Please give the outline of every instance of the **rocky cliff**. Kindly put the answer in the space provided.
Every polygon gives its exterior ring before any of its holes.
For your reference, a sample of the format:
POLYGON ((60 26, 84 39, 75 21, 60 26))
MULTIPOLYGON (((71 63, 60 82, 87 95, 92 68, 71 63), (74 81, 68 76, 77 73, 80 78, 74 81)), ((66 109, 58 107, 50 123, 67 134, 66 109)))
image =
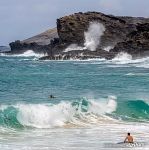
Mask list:
POLYGON ((126 52, 130 54, 134 57, 142 57, 149 56, 149 23, 146 23, 142 24, 137 24, 136 26, 136 30, 128 34, 126 39, 124 41, 117 43, 115 47, 111 50, 109 51, 112 52, 118 53, 124 51, 122 52, 126 52))
POLYGON ((78 13, 68 16, 63 17, 59 19, 57 19, 57 24, 58 34, 60 38, 63 43, 70 43, 68 44, 74 43, 83 44, 84 42, 84 32, 87 31, 90 22, 97 22, 101 23, 105 26, 106 30, 105 30, 104 34, 101 39, 101 44, 98 46, 102 47, 110 45, 114 45, 118 42, 123 41, 128 33, 133 30, 135 30, 135 26, 132 25, 127 23, 124 19, 119 18, 121 17, 117 17, 105 15, 101 13, 93 12, 89 12, 87 13, 78 13))
POLYGON ((123 51, 127 52, 135 56, 140 56, 147 55, 149 50, 148 39, 149 41, 149 18, 133 17, 119 17, 111 15, 106 15, 102 13, 96 12, 91 12, 83 13, 79 12, 81 13, 77 13, 57 19, 57 29, 49 30, 41 34, 23 41, 18 41, 10 43, 11 53, 21 53, 29 49, 31 49, 39 53, 48 53, 48 56, 41 59, 64 59, 77 58, 81 59, 92 58, 104 57, 110 59, 114 57, 118 52, 123 51), (102 24, 104 28, 103 33, 100 38, 100 42, 99 43, 94 51, 92 51, 86 47, 84 45, 86 39, 84 34, 89 31, 90 23, 94 23, 98 23, 102 24), (73 49, 65 50, 72 44, 77 46, 73 46, 73 49))

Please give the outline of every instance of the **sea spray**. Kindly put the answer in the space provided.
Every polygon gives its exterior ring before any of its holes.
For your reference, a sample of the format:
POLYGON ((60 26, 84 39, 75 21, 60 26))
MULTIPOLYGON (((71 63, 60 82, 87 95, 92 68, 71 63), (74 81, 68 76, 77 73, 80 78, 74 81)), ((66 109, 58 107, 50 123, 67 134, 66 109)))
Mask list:
POLYGON ((104 28, 103 24, 94 22, 91 22, 89 26, 88 31, 84 33, 85 39, 85 41, 84 46, 88 49, 92 51, 95 51, 98 46, 100 43, 100 39, 103 34, 105 30, 105 26, 104 28))
POLYGON ((116 111, 117 105, 116 99, 118 99, 114 96, 109 96, 108 98, 108 102, 106 108, 106 112, 109 113, 113 113, 111 112, 116 111))
POLYGON ((64 51, 65 52, 67 52, 75 50, 84 50, 86 48, 84 47, 79 46, 76 44, 72 44, 68 46, 64 51))
POLYGON ((91 51, 95 51, 98 46, 100 43, 100 39, 103 34, 104 34, 105 28, 103 24, 95 22, 90 22, 88 30, 85 33, 84 31, 84 36, 85 40, 84 43, 84 47, 78 46, 78 44, 72 44, 65 49, 64 52, 66 52, 76 50, 85 50, 87 49, 91 51))
POLYGON ((112 62, 118 64, 125 64, 133 62, 132 61, 132 56, 129 54, 125 52, 121 52, 117 54, 115 58, 112 59, 112 62))
POLYGON ((111 113, 115 111, 117 108, 117 101, 116 103, 117 98, 114 96, 108 96, 108 99, 103 101, 101 99, 100 102, 92 100, 91 99, 91 104, 89 108, 90 112, 95 113, 93 114, 103 115, 107 113, 111 113))
POLYGON ((114 46, 107 46, 102 49, 108 52, 112 49, 115 47, 114 46))

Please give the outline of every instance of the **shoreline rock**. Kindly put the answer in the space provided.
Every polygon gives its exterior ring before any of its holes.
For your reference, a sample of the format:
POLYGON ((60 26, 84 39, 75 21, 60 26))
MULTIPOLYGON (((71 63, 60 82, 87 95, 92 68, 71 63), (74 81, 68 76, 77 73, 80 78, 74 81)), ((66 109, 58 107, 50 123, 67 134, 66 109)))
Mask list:
POLYGON ((136 27, 137 30, 132 32, 129 34, 128 35, 126 40, 122 42, 119 42, 114 48, 109 51, 112 52, 118 53, 124 51, 122 52, 127 52, 127 53, 132 55, 134 58, 138 57, 142 57, 149 56, 149 23, 145 23, 143 24, 138 24, 136 27))
POLYGON ((80 12, 74 14, 57 19, 57 28, 52 29, 31 38, 27 39, 23 41, 17 41, 10 43, 11 51, 9 54, 19 54, 24 52, 30 49, 37 53, 46 53, 49 55, 40 59, 42 60, 47 59, 53 60, 62 59, 77 59, 100 58, 111 59, 120 52, 126 52, 130 54, 134 57, 137 57, 149 55, 149 43, 148 45, 149 37, 149 18, 135 17, 123 17, 110 15, 106 15, 102 13, 98 12, 90 12, 84 13, 80 12), (105 32, 100 39, 100 43, 95 51, 91 51, 87 49, 78 50, 77 48, 67 52, 64 51, 69 45, 74 44, 78 45, 79 47, 83 47, 85 39, 84 34, 88 29, 90 22, 102 23, 105 28, 105 32), (104 50, 108 47, 113 47, 107 51, 104 50))

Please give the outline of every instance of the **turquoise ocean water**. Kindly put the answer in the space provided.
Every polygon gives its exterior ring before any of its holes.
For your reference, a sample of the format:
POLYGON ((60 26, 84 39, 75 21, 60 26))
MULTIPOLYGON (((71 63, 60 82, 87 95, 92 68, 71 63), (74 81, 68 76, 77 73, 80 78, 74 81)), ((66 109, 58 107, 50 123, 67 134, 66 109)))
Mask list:
MULTIPOLYGON (((81 150, 88 149, 104 149, 108 147, 108 143, 115 143, 123 141, 127 132, 131 132, 134 136, 136 141, 147 143, 143 148, 144 149, 149 147, 147 144, 149 136, 148 130, 149 120, 149 58, 145 58, 134 60, 129 59, 124 53, 120 58, 116 58, 110 61, 101 59, 81 61, 77 60, 63 61, 39 61, 37 57, 23 56, 0 56, 0 149, 12 149, 16 150, 25 149, 33 149, 42 150, 48 149, 52 150, 59 149, 77 149, 81 150), (50 98, 51 93, 55 98, 50 98)), ((112 149, 110 145, 108 149, 112 149)))

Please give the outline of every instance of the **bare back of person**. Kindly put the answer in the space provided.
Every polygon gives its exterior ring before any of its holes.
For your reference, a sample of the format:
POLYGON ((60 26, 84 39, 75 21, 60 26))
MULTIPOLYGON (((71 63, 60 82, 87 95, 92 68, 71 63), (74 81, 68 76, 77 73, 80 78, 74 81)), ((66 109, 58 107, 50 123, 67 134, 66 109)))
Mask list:
POLYGON ((125 137, 124 143, 133 143, 133 138, 130 134, 129 132, 126 138, 125 137))

